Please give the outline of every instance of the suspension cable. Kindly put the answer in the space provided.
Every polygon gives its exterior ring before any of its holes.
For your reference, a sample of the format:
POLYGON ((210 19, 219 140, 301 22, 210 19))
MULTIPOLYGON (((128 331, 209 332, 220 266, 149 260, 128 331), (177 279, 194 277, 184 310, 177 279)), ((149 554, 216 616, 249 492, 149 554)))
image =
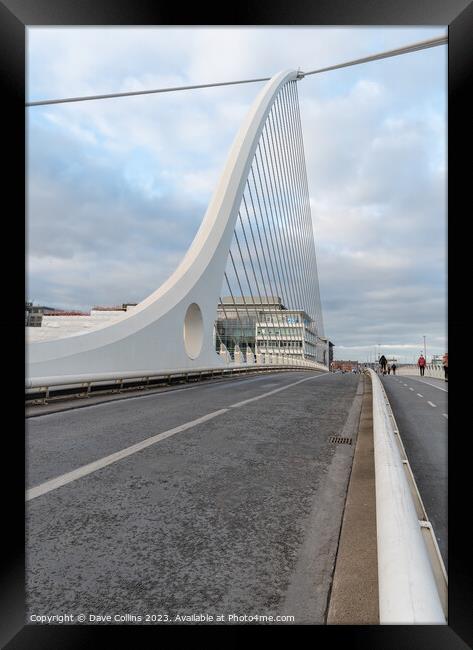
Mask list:
MULTIPOLYGON (((261 82, 270 80, 272 77, 262 77, 258 78, 214 83, 171 87, 147 90, 84 96, 34 101, 25 103, 25 107, 78 102, 153 94, 226 86, 261 82)), ((306 72, 299 71, 298 79, 302 79, 306 76, 317 74, 337 69, 391 57, 409 53, 441 45, 448 44, 448 36, 443 36, 418 42, 396 49, 382 52, 358 59, 349 61, 323 68, 306 72)))

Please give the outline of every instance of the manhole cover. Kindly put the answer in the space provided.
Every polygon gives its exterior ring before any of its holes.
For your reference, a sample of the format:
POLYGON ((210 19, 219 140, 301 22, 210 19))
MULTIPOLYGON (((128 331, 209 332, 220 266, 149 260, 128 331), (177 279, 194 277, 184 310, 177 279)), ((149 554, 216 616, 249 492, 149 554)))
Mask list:
POLYGON ((329 439, 330 442, 336 444, 352 444, 352 438, 343 437, 337 436, 331 436, 329 439))

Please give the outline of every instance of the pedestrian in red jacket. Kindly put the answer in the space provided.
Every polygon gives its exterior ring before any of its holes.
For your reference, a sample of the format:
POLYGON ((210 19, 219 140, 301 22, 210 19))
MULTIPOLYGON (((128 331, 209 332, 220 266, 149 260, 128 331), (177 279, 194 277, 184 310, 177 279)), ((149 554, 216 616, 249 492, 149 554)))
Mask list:
POLYGON ((422 354, 421 354, 419 358, 417 363, 419 367, 420 372, 420 376, 424 376, 425 368, 426 364, 426 360, 422 354))

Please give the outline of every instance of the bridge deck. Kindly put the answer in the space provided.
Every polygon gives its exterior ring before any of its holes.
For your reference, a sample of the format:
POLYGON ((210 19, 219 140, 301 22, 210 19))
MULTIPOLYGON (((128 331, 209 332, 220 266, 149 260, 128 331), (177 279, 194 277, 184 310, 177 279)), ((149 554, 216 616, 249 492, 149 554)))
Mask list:
POLYGON ((330 443, 330 436, 356 436, 357 417, 346 419, 353 404, 359 380, 358 376, 294 372, 239 379, 108 403, 28 419, 28 484, 30 488, 183 424, 222 409, 229 409, 205 422, 201 422, 27 502, 27 614, 39 613, 166 615, 205 613, 212 614, 266 615, 291 614, 291 593, 302 594, 294 583, 300 575, 315 593, 310 612, 292 611, 296 622, 324 623, 354 445, 330 443), (314 540, 310 562, 304 571, 305 540, 314 540))

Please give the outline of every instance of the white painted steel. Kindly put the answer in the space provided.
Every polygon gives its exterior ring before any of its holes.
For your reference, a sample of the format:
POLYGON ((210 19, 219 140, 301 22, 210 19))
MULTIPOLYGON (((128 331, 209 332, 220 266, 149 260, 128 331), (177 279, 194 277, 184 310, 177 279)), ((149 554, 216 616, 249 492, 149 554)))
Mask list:
POLYGON ((373 391, 373 417, 374 439, 377 529, 379 598, 380 623, 385 624, 446 624, 441 602, 428 554, 400 454, 381 381, 375 372, 370 369, 373 391))
POLYGON ((122 376, 128 372, 143 373, 142 368, 152 368, 155 374, 166 368, 226 367, 225 357, 216 353, 213 334, 219 294, 236 220, 248 174, 265 120, 280 89, 287 83, 297 78, 297 71, 283 71, 274 76, 258 95, 234 141, 221 177, 198 232, 180 265, 166 282, 119 321, 94 331, 57 340, 30 343, 27 347, 27 376, 32 379, 40 377, 109 373, 122 376), (187 337, 184 324, 187 313, 187 337))

